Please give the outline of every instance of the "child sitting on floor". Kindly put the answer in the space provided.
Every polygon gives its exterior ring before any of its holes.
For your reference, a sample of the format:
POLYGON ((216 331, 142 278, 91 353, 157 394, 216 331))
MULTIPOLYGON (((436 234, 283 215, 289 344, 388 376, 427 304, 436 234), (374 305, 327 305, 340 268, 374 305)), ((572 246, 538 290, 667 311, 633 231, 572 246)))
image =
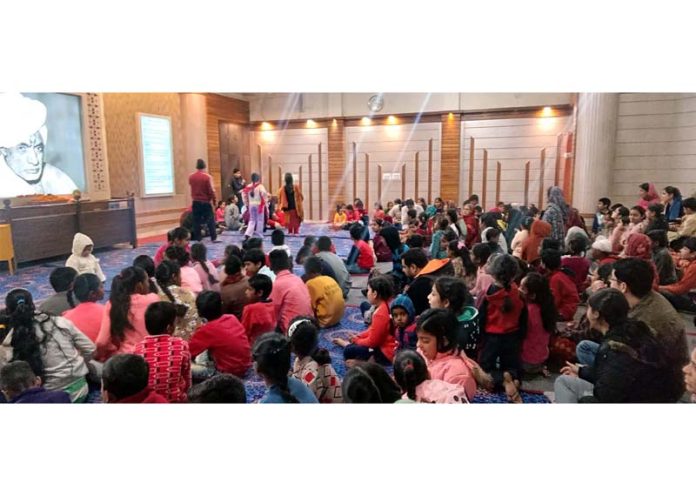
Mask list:
POLYGON ((343 228, 343 227, 347 222, 347 216, 343 204, 337 204, 333 218, 333 221, 331 225, 331 229, 335 230, 339 230, 343 228))
POLYGON ((191 259, 193 262, 193 268, 196 272, 201 282, 202 288, 204 290, 210 290, 219 291, 220 289, 219 281, 217 271, 213 263, 207 260, 207 247, 201 242, 195 243, 191 246, 191 259))
POLYGON ((586 242, 584 238, 577 237, 571 239, 568 243, 568 249, 569 255, 562 257, 561 266, 572 271, 574 275, 573 279, 576 285, 577 293, 582 293, 587 287, 587 280, 591 263, 589 259, 585 256, 586 246, 586 242))
POLYGON ((177 315, 177 310, 175 304, 168 302, 158 302, 150 305, 146 310, 145 317, 146 328, 149 334, 135 348, 134 353, 143 357, 149 366, 149 376, 148 385, 152 390, 166 398, 170 402, 185 402, 187 398, 187 392, 191 385, 191 358, 188 343, 181 338, 173 337, 177 315))
POLYGON ((549 355, 549 344, 551 336, 556 333, 557 309, 548 282, 541 274, 531 272, 521 282, 519 291, 525 301, 527 312, 527 326, 521 349, 521 360, 523 371, 527 374, 533 375, 537 374, 550 375, 545 365, 549 355))
POLYGON ((428 309, 417 320, 417 349, 425 357, 430 377, 463 387, 469 400, 476 394, 476 379, 474 375, 474 369, 478 369, 478 365, 457 349, 457 321, 455 316, 449 309, 428 309))
POLYGON ((202 284, 197 272, 190 264, 190 253, 183 248, 176 246, 170 246, 165 251, 165 259, 176 263, 179 265, 181 274, 181 287, 190 291, 195 295, 199 294, 203 289, 202 284))
POLYGON ((317 239, 315 236, 307 236, 304 241, 302 246, 298 252, 295 258, 295 264, 303 265, 306 258, 316 253, 314 250, 317 239))
POLYGON ((9 403, 42 403, 46 404, 65 403, 70 403, 70 395, 63 390, 49 391, 42 386, 42 379, 35 374, 27 361, 15 360, 0 368, 0 397, 3 393, 9 403))
POLYGON ((247 282, 248 278, 242 273, 242 261, 237 257, 233 255, 228 257, 225 263, 225 278, 221 283, 221 288, 220 293, 223 305, 223 312, 227 314, 233 314, 238 320, 242 318, 243 309, 247 302, 246 297, 247 282))
POLYGON ((251 364, 251 356, 249 342, 245 331, 238 319, 234 315, 223 314, 221 294, 211 291, 204 291, 196 299, 197 313, 208 322, 201 326, 193 335, 189 343, 190 352, 192 357, 198 357, 192 367, 192 374, 193 380, 204 380, 219 372, 232 374, 242 378, 251 364), (208 352, 205 357, 204 351, 208 352))
POLYGON ((188 229, 182 227, 178 227, 167 232, 167 242, 159 247, 154 257, 155 266, 160 264, 165 257, 165 251, 170 246, 178 246, 188 251, 189 251, 189 242, 191 237, 188 229))
POLYGON ((405 350, 398 353, 394 362, 394 378, 404 393, 404 397, 419 403, 444 403, 449 404, 468 403, 467 394, 463 386, 439 380, 430 379, 428 368, 423 356, 412 350, 405 350))
POLYGON ((270 278, 262 274, 256 274, 248 279, 246 291, 247 304, 243 307, 242 324, 246 332, 250 344, 252 347, 257 338, 264 333, 274 331, 277 325, 277 319, 273 302, 269 299, 272 289, 272 282, 270 278))
POLYGON ((442 243, 442 239, 449 226, 448 218, 442 217, 437 222, 436 229, 433 234, 430 249, 431 258, 436 259, 442 259, 447 258, 447 252, 445 247, 443 250, 442 243))
POLYGON ((402 294, 397 296, 392 302, 390 306, 393 333, 396 341, 396 352, 406 349, 416 350, 417 341, 414 306, 410 298, 406 295, 402 294))
MULTIPOLYGON (((526 312, 524 303, 519 295, 518 287, 514 282, 518 269, 518 265, 513 256, 503 254, 495 257, 488 266, 488 270, 494 281, 483 296, 480 308, 480 322, 484 331, 483 345, 480 352, 480 361, 482 369, 493 376, 495 386, 499 389, 505 388, 507 393, 508 383, 517 386, 521 377, 521 366, 520 362, 521 342, 526 324, 526 312)), ((508 394, 508 401, 517 403, 522 401, 518 391, 515 389, 508 394)))
POLYGON ((242 404, 247 402, 246 389, 242 380, 231 374, 219 374, 192 387, 189 392, 188 397, 189 403, 228 404, 242 404))
POLYGON ((280 229, 274 229, 271 235, 271 239, 273 246, 270 251, 279 250, 283 250, 287 253, 290 260, 292 256, 291 251, 289 247, 285 242, 285 233, 280 229))
POLYGON ((311 306, 315 316, 322 328, 330 327, 339 323, 343 316, 345 311, 345 303, 341 289, 333 278, 322 274, 322 264, 321 259, 315 256, 311 256, 305 260, 304 266, 305 274, 305 281, 311 300, 311 306))
POLYGON ((73 286, 73 294, 80 303, 74 308, 63 313, 63 317, 69 320, 84 334, 93 342, 95 342, 99 333, 104 312, 105 305, 98 303, 104 296, 104 291, 103 284, 95 274, 87 273, 78 276, 75 280, 73 286))
MULTIPOLYGON (((266 256, 262 250, 258 248, 254 248, 246 251, 243 258, 243 262, 244 272, 247 277, 252 277, 257 274, 264 275, 268 277, 273 282, 275 279, 275 274, 266 264, 266 256)), ((258 238, 250 238, 254 240, 258 238)))
POLYGON ((155 264, 153 259, 149 256, 144 254, 136 257, 133 261, 133 267, 137 267, 145 271, 148 276, 149 280, 149 292, 153 293, 157 293, 159 289, 156 283, 155 276, 155 264))
POLYGON ((479 311, 473 305, 473 299, 469 293, 462 279, 444 276, 437 279, 431 290, 428 299, 431 308, 440 308, 452 310, 458 321, 456 339, 459 349, 474 360, 477 356, 480 339, 479 311))
POLYGON ((486 269, 491 253, 490 246, 486 243, 479 243, 474 245, 471 252, 472 261, 477 267, 477 271, 476 280, 474 285, 470 292, 473 297, 476 298, 477 306, 480 304, 489 287, 493 283, 493 279, 486 269))
POLYGON ((94 246, 93 241, 87 236, 81 233, 76 233, 74 236, 71 255, 66 261, 65 266, 74 268, 78 274, 90 273, 95 275, 103 282, 107 279, 100 266, 99 261, 92 253, 94 246))
POLYGON ((39 311, 51 315, 60 316, 65 312, 75 307, 76 303, 74 300, 72 289, 74 281, 78 274, 74 268, 70 267, 59 267, 51 271, 49 278, 50 285, 56 293, 43 301, 38 307, 39 311))
POLYGON ((376 261, 376 257, 372 248, 367 242, 362 239, 363 233, 363 226, 356 224, 349 231, 354 244, 349 255, 347 260, 345 260, 345 264, 350 274, 367 274, 374 268, 376 261))
POLYGON ((556 250, 546 249, 541 252, 542 267, 548 272, 546 274, 561 321, 569 321, 573 320, 580 300, 575 282, 571 276, 572 272, 568 273, 568 269, 563 269, 561 265, 561 252, 556 250))
POLYGON ((368 280, 367 301, 376 308, 371 320, 370 325, 367 330, 359 334, 351 336, 348 340, 340 338, 333 339, 333 343, 344 348, 344 357, 348 367, 353 366, 356 361, 366 361, 372 358, 378 363, 385 365, 390 365, 393 359, 396 342, 391 332, 391 328, 389 304, 393 295, 393 285, 391 279, 387 276, 377 276, 368 280))
POLYGON ((310 389, 320 403, 342 403, 341 381, 331 364, 331 358, 328 351, 323 348, 318 348, 318 326, 308 317, 298 317, 291 321, 288 331, 292 351, 296 356, 292 371, 292 376, 304 382, 310 389))
POLYGON ((112 357, 105 363, 102 374, 102 387, 101 394, 103 403, 168 403, 167 399, 148 387, 149 379, 149 367, 143 356, 132 354, 121 354, 112 357))
POLYGON ((156 281, 160 290, 158 295, 162 301, 167 301, 177 306, 177 319, 175 327, 174 335, 187 341, 189 340, 195 329, 201 325, 201 321, 197 313, 195 305, 195 295, 187 289, 182 287, 181 282, 181 270, 177 263, 169 260, 165 260, 156 268, 156 281))
POLYGON ((256 371, 261 377, 269 388, 259 403, 319 403, 316 397, 311 391, 301 380, 289 375, 291 364, 291 357, 290 344, 287 338, 280 333, 273 332, 262 335, 256 342, 253 351, 253 356, 256 371))

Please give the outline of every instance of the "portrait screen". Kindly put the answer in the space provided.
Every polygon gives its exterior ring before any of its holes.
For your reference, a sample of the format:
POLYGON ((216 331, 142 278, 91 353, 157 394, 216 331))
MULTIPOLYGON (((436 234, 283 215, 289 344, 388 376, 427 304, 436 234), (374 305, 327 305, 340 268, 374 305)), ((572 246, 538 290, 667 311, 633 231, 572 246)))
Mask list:
POLYGON ((159 195, 174 194, 174 177, 171 121, 166 117, 140 114, 139 119, 144 196, 159 195))
POLYGON ((85 163, 82 128, 81 96, 58 93, 2 93, 0 97, 0 198, 39 194, 69 195, 76 189, 85 190, 85 163))

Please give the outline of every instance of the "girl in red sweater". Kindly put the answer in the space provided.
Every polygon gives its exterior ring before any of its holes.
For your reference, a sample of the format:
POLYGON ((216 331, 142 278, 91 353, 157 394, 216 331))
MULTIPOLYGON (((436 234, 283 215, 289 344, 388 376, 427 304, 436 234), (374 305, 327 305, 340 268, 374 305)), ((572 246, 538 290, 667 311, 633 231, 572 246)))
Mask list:
POLYGON ((542 250, 541 257, 542 265, 547 271, 546 275, 555 301, 559 316, 561 321, 569 321, 573 320, 580 300, 576 285, 571 275, 573 271, 565 272, 569 269, 561 268, 561 252, 553 249, 542 250))
POLYGON ((520 286, 520 292, 526 304, 527 314, 527 323, 526 334, 522 343, 521 355, 522 367, 526 374, 541 374, 549 376, 545 364, 549 356, 549 342, 556 329, 557 312, 552 294, 547 280, 540 274, 532 272, 523 279, 520 286))
POLYGON ((483 296, 483 300, 479 310, 484 333, 483 344, 480 354, 480 366, 493 377, 495 388, 499 390, 505 388, 510 402, 522 402, 518 389, 522 370, 520 358, 522 339, 525 330, 527 317, 524 303, 520 297, 517 285, 513 282, 517 274, 518 265, 513 256, 503 254, 495 257, 489 264, 487 269, 494 281, 483 296))
POLYGON ((391 327, 389 304, 393 295, 393 285, 389 276, 377 276, 368 280, 367 301, 377 309, 373 314, 371 323, 367 330, 359 334, 351 336, 348 340, 339 338, 333 339, 333 343, 344 348, 344 357, 347 367, 352 367, 356 361, 366 361, 371 359, 383 365, 391 365, 394 355, 396 344, 395 338, 390 331, 391 327))

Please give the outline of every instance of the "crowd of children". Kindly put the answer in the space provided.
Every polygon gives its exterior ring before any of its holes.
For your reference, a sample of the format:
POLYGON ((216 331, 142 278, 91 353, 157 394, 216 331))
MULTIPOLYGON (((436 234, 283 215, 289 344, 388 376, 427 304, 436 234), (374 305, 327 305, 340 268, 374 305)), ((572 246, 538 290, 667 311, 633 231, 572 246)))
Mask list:
MULTIPOLYGON (((218 224, 250 234, 240 246, 228 245, 223 260, 209 260, 203 243, 190 244, 191 234, 185 227, 174 228, 152 258, 142 255, 113 279, 108 301, 103 304, 105 278, 89 237, 77 233, 67 265, 53 271, 49 280, 56 293, 36 308, 30 291, 15 288, 6 295, 0 326, 0 388, 12 402, 78 402, 86 400, 89 382, 100 381, 104 402, 246 402, 242 380, 252 365, 267 387, 262 403, 410 402, 469 403, 479 388, 506 393, 509 402, 522 402, 521 387, 530 376, 560 372, 554 387, 557 402, 674 402, 693 389, 684 325, 676 310, 696 312, 691 293, 696 287, 696 198, 683 198, 677 188, 667 186, 659 196, 653 184, 641 184, 635 205, 623 206, 601 197, 590 230, 565 200, 561 188, 549 187, 545 209, 501 203, 485 212, 474 194, 461 207, 437 197, 430 206, 424 199, 398 199, 369 213, 361 200, 337 205, 329 228, 347 231, 353 244, 345 260, 338 257, 330 236, 308 237, 294 260, 303 270, 302 278, 293 273, 293 256, 281 229, 274 229, 266 252, 261 228, 270 198, 255 178, 241 193, 253 216, 244 221, 236 197, 216 210, 218 224), (327 350, 318 347, 321 333, 342 321, 352 283, 351 274, 368 276, 363 306, 367 330, 332 341, 342 349, 347 372, 341 381, 327 350), (377 270, 379 262, 390 264, 389 270, 377 270), (585 300, 587 312, 577 312, 585 300)), ((280 209, 291 217, 289 233, 297 233, 302 216, 302 195, 289 176, 280 192, 280 209)))

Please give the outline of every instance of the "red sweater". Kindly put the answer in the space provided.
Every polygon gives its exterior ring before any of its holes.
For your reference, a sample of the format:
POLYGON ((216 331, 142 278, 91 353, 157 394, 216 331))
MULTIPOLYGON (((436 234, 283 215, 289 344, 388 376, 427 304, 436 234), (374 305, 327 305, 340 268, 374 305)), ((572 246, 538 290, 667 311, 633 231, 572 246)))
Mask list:
POLYGON ((383 302, 373 314, 371 323, 367 330, 353 338, 352 342, 357 345, 373 348, 379 348, 384 355, 391 362, 394 357, 394 353, 396 345, 396 341, 394 337, 390 332, 391 321, 389 307, 389 302, 383 302))
POLYGON ((195 357, 204 351, 208 350, 215 364, 216 369, 224 373, 230 373, 242 378, 251 364, 251 352, 248 338, 244 329, 238 319, 234 315, 226 314, 221 317, 202 326, 194 332, 189 343, 191 356, 195 357))
POLYGON ((684 295, 696 287, 696 260, 689 263, 684 269, 682 278, 677 282, 673 284, 664 286, 659 286, 659 290, 667 291, 676 295, 684 295))
POLYGON ((566 274, 559 270, 551 272, 548 276, 549 283, 559 315, 566 321, 573 320, 580 300, 575 282, 566 274))
POLYGON ((206 173, 200 170, 189 175, 189 183, 191 190, 191 197, 193 201, 198 201, 207 203, 216 201, 215 192, 212 183, 212 177, 206 173))
POLYGON ((149 365, 149 377, 148 386, 155 392, 163 396, 170 402, 184 402, 187 398, 187 392, 191 385, 191 358, 188 343, 182 339, 165 334, 163 335, 149 335, 135 347, 134 353, 142 356, 149 365))
POLYGON ((128 397, 118 400, 113 403, 128 403, 132 404, 153 403, 169 403, 166 398, 147 387, 140 392, 128 397))
POLYGON ((562 267, 566 267, 575 273, 574 280, 578 293, 580 293, 585 290, 587 286, 586 282, 590 267, 590 262, 587 258, 578 256, 562 257, 562 267))
POLYGON ((516 284, 512 283, 509 291, 502 288, 499 289, 492 294, 486 294, 485 299, 487 303, 486 308, 486 316, 484 324, 485 333, 498 334, 504 334, 516 331, 520 329, 520 319, 524 306, 524 302, 520 299, 518 288, 516 284), (512 310, 505 313, 502 310, 506 297, 510 297, 513 306, 512 310))
POLYGON ((271 300, 263 302, 257 302, 248 304, 243 308, 242 323, 248 338, 251 346, 261 334, 274 331, 278 322, 274 306, 271 300))
POLYGON ((355 245, 359 252, 357 260, 357 265, 361 268, 366 269, 370 269, 374 267, 374 260, 372 248, 363 240, 359 240, 355 245))
POLYGON ((529 303, 527 306, 527 331, 522 345, 521 354, 521 361, 528 364, 536 365, 544 363, 548 359, 549 353, 549 343, 551 334, 544 328, 541 312, 541 307, 535 303, 529 303))

